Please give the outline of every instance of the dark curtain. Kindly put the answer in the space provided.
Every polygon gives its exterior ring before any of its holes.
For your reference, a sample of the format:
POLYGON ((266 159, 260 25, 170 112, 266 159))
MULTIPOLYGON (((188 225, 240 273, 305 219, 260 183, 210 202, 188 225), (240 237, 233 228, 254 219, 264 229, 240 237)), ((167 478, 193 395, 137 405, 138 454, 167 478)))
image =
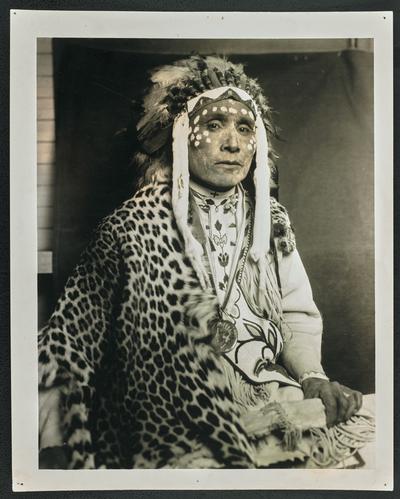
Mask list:
MULTIPOLYGON (((248 74, 257 77, 276 112, 275 120, 281 130, 280 137, 274 144, 279 155, 280 187, 280 201, 287 207, 296 230, 298 247, 312 284, 315 300, 324 318, 323 360, 329 376, 366 393, 374 391, 374 350, 373 141, 373 54, 356 51, 345 51, 338 53, 230 56, 233 61, 245 63, 248 74)), ((75 40, 56 40, 54 46, 55 61, 56 131, 56 220, 54 248, 56 289, 60 290, 98 221, 133 192, 135 173, 128 165, 127 157, 130 152, 115 132, 128 124, 132 110, 131 100, 138 101, 143 90, 147 69, 178 59, 176 55, 139 55, 127 49, 105 49, 103 40, 100 50, 93 41, 89 45, 75 40)))

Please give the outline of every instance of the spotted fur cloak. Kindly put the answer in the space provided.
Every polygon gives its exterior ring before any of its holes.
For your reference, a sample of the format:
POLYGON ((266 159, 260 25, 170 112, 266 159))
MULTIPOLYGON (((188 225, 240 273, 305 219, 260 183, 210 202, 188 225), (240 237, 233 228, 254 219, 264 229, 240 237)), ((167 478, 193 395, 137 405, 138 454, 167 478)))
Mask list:
MULTIPOLYGON (((207 322, 216 315, 217 300, 214 294, 202 292, 190 262, 183 252, 183 246, 172 213, 170 186, 168 182, 146 185, 101 223, 69 280, 52 316, 39 335, 39 380, 41 389, 59 387, 64 441, 71 450, 69 468, 155 468, 173 465, 186 456, 205 449, 216 466, 234 467, 255 467, 254 449, 243 428, 239 412, 221 365, 221 358, 212 350, 207 322)), ((272 214, 275 233, 284 252, 294 249, 294 239, 285 210, 273 199, 272 214)))

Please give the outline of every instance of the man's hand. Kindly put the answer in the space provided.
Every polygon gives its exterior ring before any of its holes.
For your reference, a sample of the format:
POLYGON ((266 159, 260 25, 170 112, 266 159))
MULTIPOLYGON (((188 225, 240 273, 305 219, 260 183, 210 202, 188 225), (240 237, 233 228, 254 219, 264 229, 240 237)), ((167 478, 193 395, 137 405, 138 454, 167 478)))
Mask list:
POLYGON ((302 384, 305 399, 316 398, 320 398, 325 406, 327 422, 328 428, 337 423, 343 422, 347 420, 359 410, 362 404, 362 394, 336 382, 332 382, 318 378, 306 378, 302 384))

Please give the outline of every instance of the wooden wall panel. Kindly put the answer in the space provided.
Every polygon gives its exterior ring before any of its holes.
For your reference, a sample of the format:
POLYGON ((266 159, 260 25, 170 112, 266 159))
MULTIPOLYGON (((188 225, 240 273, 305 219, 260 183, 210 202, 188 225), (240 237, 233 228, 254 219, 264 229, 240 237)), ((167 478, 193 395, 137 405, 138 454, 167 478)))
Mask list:
POLYGON ((54 153, 55 151, 54 142, 38 142, 37 147, 37 160, 39 164, 44 163, 49 164, 54 163, 54 153))
POLYGON ((38 214, 38 273, 52 273, 52 268, 54 188, 55 152, 55 126, 54 103, 52 39, 37 39, 37 46, 37 204, 38 214))
MULTIPOLYGON (((42 186, 46 185, 49 186, 53 186, 54 183, 55 167, 54 163, 37 163, 37 185, 42 186)), ((50 190, 53 187, 49 187, 50 190)))
POLYGON ((38 229, 46 228, 46 229, 54 227, 53 226, 53 211, 51 206, 47 206, 49 207, 38 207, 38 229))
MULTIPOLYGON (((38 228, 38 252, 45 251, 51 251, 52 247, 53 234, 53 230, 52 228, 48 228, 44 229, 38 228)), ((39 269, 39 273, 41 273, 40 270, 42 269, 39 269)))
POLYGON ((38 121, 43 120, 53 120, 54 122, 54 99, 51 97, 41 97, 43 98, 38 98, 37 115, 37 117, 38 121))

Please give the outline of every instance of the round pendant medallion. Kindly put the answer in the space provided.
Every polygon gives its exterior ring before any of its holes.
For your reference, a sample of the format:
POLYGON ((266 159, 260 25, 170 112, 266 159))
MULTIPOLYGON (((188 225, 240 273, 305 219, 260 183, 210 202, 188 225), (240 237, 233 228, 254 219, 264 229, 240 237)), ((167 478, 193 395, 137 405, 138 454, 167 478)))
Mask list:
POLYGON ((214 349, 219 353, 226 353, 232 350, 236 344, 238 337, 238 332, 235 325, 229 321, 218 319, 214 319, 216 320, 211 321, 210 327, 213 335, 213 338, 211 343, 214 349))

